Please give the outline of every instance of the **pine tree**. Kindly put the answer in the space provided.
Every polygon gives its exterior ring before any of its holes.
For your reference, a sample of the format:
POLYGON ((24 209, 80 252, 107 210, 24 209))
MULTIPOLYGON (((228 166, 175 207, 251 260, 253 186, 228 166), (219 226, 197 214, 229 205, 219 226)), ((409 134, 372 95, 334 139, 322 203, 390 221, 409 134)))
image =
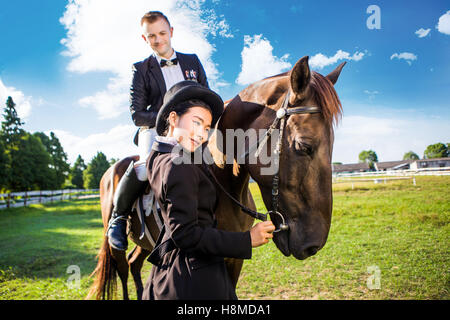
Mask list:
POLYGON ((14 178, 15 180, 14 173, 18 170, 14 170, 16 166, 22 166, 18 164, 15 158, 19 149, 19 145, 21 138, 25 135, 25 131, 20 127, 24 124, 20 119, 15 108, 16 105, 11 97, 9 96, 6 101, 6 105, 3 111, 3 120, 1 123, 0 140, 3 144, 2 161, 5 167, 5 171, 2 175, 4 181, 3 186, 5 189, 12 190, 12 185, 14 178))
POLYGON ((100 181, 103 175, 110 166, 110 165, 105 155, 101 152, 97 152, 96 156, 92 160, 83 174, 84 186, 87 189, 99 189, 100 181))
POLYGON ((50 138, 45 133, 41 132, 37 132, 33 134, 41 139, 41 141, 50 155, 52 160, 51 167, 54 171, 55 180, 55 184, 56 188, 61 188, 69 174, 70 166, 67 162, 67 155, 64 151, 62 146, 59 140, 53 132, 50 132, 50 138))
POLYGON ((5 148, 3 143, 0 139, 0 191, 8 188, 9 180, 10 182, 10 177, 11 167, 10 158, 9 154, 5 148))
POLYGON ((14 147, 20 139, 24 132, 24 131, 21 127, 24 123, 20 119, 15 108, 16 105, 10 95, 7 99, 3 114, 3 120, 1 124, 1 138, 3 142, 6 149, 10 149, 14 147))
POLYGON ((79 189, 83 189, 83 173, 86 169, 86 166, 84 161, 80 154, 78 156, 74 164, 71 169, 70 174, 70 179, 71 183, 79 189))
POLYGON ((55 172, 56 182, 58 188, 61 188, 69 174, 70 166, 67 161, 67 155, 64 151, 62 146, 59 140, 53 132, 51 132, 50 137, 52 149, 51 155, 55 172))

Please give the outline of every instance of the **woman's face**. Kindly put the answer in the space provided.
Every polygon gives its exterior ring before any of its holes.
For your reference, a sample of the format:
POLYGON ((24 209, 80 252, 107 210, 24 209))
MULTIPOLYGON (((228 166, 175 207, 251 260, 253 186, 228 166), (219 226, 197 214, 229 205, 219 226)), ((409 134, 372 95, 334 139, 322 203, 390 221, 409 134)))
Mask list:
POLYGON ((195 151, 202 144, 208 140, 208 136, 211 129, 212 116, 210 111, 203 107, 197 106, 192 106, 183 115, 179 116, 174 112, 171 112, 169 116, 169 122, 171 127, 168 133, 173 132, 173 135, 181 146, 185 149, 191 152, 195 151))

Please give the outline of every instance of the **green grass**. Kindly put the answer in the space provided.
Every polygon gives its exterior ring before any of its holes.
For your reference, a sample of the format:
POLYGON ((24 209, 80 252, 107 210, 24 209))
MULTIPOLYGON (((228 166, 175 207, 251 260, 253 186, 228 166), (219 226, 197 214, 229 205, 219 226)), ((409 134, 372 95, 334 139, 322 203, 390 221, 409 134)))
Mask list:
MULTIPOLYGON (((331 229, 326 246, 314 256, 302 261, 282 256, 273 243, 254 249, 252 259, 245 261, 237 292, 240 299, 449 299, 450 283, 449 261, 450 177, 416 177, 416 187, 409 179, 386 183, 358 182, 352 191, 351 184, 335 184, 334 189, 334 206, 331 229), (371 275, 367 269, 375 265, 381 272, 380 289, 370 289, 366 282, 371 275)), ((0 299, 84 299, 92 280, 89 276, 96 264, 95 257, 102 240, 103 233, 98 198, 4 210, 0 211, 0 299), (67 285, 71 274, 66 272, 70 265, 77 265, 81 272, 80 288, 72 288, 67 285)), ((265 211, 257 186, 252 184, 251 188, 259 210, 265 211)), ((146 262, 143 271, 144 282, 149 274, 150 264, 146 262)), ((131 298, 136 298, 130 274, 129 286, 131 298)))

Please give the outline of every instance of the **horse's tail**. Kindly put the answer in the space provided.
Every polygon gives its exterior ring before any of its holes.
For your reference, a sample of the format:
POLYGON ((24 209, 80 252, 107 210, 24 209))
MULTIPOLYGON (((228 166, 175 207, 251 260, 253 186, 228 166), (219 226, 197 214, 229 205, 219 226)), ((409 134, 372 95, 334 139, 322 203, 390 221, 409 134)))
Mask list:
POLYGON ((98 254, 98 262, 96 267, 91 276, 97 275, 96 277, 86 298, 86 299, 90 299, 94 296, 98 300, 110 300, 116 298, 117 286, 117 269, 115 260, 112 257, 110 247, 107 236, 104 236, 103 244, 98 254))
POLYGON ((115 298, 117 290, 117 264, 111 253, 111 248, 106 234, 109 217, 112 210, 112 201, 114 194, 114 178, 116 171, 117 163, 115 163, 104 175, 101 180, 100 185, 102 216, 106 216, 108 220, 104 220, 104 230, 105 234, 103 238, 103 244, 97 256, 98 262, 96 267, 90 276, 91 277, 95 276, 95 279, 86 298, 87 299, 94 297, 98 300, 110 300, 115 298))

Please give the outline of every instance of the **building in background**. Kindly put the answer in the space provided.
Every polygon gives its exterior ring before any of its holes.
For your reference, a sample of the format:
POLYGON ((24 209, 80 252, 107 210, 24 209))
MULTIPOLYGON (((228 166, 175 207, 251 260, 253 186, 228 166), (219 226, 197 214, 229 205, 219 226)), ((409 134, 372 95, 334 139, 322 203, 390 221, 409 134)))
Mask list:
MULTIPOLYGON (((407 169, 415 170, 427 168, 439 168, 450 167, 450 156, 445 158, 426 159, 414 160, 404 160, 394 161, 378 162, 374 162, 375 171, 383 171, 404 170, 409 170, 407 169)), ((374 171, 370 169, 368 164, 364 162, 365 163, 338 164, 332 164, 332 170, 333 174, 350 173, 357 173, 374 171)))
POLYGON ((428 168, 437 168, 450 167, 450 157, 445 157, 447 158, 440 158, 426 159, 416 160, 411 163, 410 168, 415 170, 419 169, 428 168))

